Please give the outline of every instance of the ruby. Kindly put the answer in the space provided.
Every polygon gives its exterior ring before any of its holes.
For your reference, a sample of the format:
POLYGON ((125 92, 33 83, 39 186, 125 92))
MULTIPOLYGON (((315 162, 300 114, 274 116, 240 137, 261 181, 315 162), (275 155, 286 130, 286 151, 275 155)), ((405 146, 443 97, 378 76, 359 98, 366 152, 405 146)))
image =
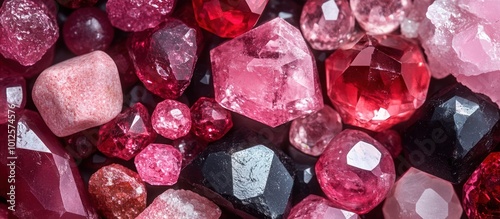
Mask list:
POLYGON ((397 29, 404 18, 406 14, 411 7, 411 0, 389 0, 385 1, 373 0, 351 0, 350 3, 352 9, 355 17, 363 29, 372 34, 387 34, 397 29))
POLYGON ((192 125, 192 129, 195 135, 208 142, 217 140, 221 138, 230 130, 233 125, 231 116, 230 112, 225 109, 218 104, 214 99, 202 97, 199 100, 195 102, 191 108, 192 125))
POLYGON ((324 219, 328 218, 335 219, 361 219, 358 215, 354 213, 334 207, 332 203, 328 200, 322 197, 314 195, 310 195, 305 198, 299 203, 292 208, 287 218, 288 219, 324 219))
POLYGON ((182 161, 182 155, 180 151, 170 145, 160 144, 151 144, 148 146, 137 155, 134 161, 135 165, 140 176, 144 181, 152 185, 172 185, 176 183, 179 177, 182 161))
POLYGON ((25 79, 19 76, 12 77, 0 77, 0 124, 7 123, 9 120, 14 121, 15 113, 19 113, 25 107, 27 98, 26 93, 26 84, 25 79))
POLYGON ((207 146, 207 142, 206 142, 202 140, 198 137, 193 134, 189 133, 189 134, 173 141, 173 146, 178 149, 181 153, 183 158, 182 159, 182 166, 184 167, 191 163, 207 146))
POLYGON ((112 25, 124 31, 132 31, 136 32, 145 30, 149 28, 153 28, 163 22, 172 11, 174 6, 175 0, 108 0, 106 4, 106 9, 110 22, 111 20, 112 25))
POLYGON ((151 121, 154 129, 157 133, 164 137, 169 139, 174 140, 187 135, 190 130, 192 125, 190 111, 188 107, 184 104, 177 101, 171 100, 165 100, 159 103, 158 103, 152 115, 151 121))
POLYGON ((399 133, 393 130, 389 129, 381 132, 376 133, 373 137, 383 145, 385 146, 392 156, 394 158, 398 157, 402 151, 402 141, 399 133))
POLYGON ((89 7, 95 4, 99 0, 57 0, 57 2, 61 5, 65 7, 74 9, 75 8, 89 7))
POLYGON ((399 36, 391 35, 378 37, 364 36, 349 50, 336 50, 326 61, 327 87, 330 99, 341 115, 344 123, 376 131, 381 131, 410 118, 414 111, 422 105, 426 98, 430 80, 430 73, 418 45, 399 36))

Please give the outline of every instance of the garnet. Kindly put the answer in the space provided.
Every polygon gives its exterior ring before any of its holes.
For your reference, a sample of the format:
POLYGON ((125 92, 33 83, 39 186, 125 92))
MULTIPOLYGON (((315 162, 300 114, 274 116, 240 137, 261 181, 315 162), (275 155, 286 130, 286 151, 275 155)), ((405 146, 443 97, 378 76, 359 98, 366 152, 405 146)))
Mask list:
POLYGON ((358 215, 354 213, 334 207, 332 203, 328 200, 322 197, 314 195, 310 195, 292 208, 289 215, 288 215, 287 219, 324 219, 328 218, 335 219, 361 219, 358 215))
POLYGON ((350 4, 355 17, 363 29, 372 34, 387 34, 397 29, 404 18, 406 14, 411 7, 411 0, 387 0, 383 1, 375 0, 351 0, 350 4))
POLYGON ((231 115, 231 113, 219 105, 214 99, 202 97, 199 100, 195 102, 191 108, 192 126, 193 133, 205 141, 209 142, 217 140, 221 138, 230 130, 233 125, 231 115))
POLYGON ((11 121, 15 120, 15 114, 20 112, 25 107, 27 98, 26 93, 26 84, 25 79, 19 76, 14 76, 12 77, 0 77, 0 124, 7 123, 10 119, 11 121))
POLYGON ((29 66, 25 66, 14 60, 3 57, 0 53, 0 77, 14 76, 17 75, 27 78, 31 78, 37 75, 47 68, 53 64, 55 53, 55 45, 54 47, 49 48, 45 54, 41 58, 41 59, 34 64, 29 66))
POLYGON ((144 30, 155 27, 165 20, 172 11, 174 6, 175 0, 108 0, 106 4, 106 9, 110 22, 111 20, 112 25, 124 31, 131 31, 135 32, 144 30))
POLYGON ((174 140, 187 135, 190 130, 192 125, 190 111, 188 107, 184 104, 174 100, 165 100, 159 103, 158 103, 152 115, 151 120, 154 130, 159 134, 164 137, 169 139, 174 140))
POLYGON ((179 177, 182 161, 182 156, 181 152, 177 149, 170 145, 160 144, 150 144, 136 156, 134 161, 137 171, 142 179, 146 182, 152 185, 172 185, 176 183, 179 177))

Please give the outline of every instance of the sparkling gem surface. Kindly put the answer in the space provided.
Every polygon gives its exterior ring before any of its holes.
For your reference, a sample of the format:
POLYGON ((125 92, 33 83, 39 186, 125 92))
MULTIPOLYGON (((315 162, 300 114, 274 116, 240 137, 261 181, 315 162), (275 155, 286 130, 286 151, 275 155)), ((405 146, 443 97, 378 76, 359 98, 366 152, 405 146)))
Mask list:
POLYGON ((414 38, 418 37, 419 33, 418 34, 419 28, 423 20, 426 19, 426 15, 427 9, 429 6, 434 0, 421 0, 419 1, 414 1, 411 8, 401 23, 401 33, 406 37, 410 38, 414 38))
POLYGON ((182 166, 184 167, 191 163, 207 146, 207 142, 206 142, 202 140, 198 137, 193 134, 189 133, 189 134, 185 136, 178 139, 174 140, 172 144, 176 148, 181 152, 182 156, 182 166))
POLYGON ((17 76, 12 77, 0 77, 0 124, 7 123, 9 119, 9 110, 16 112, 20 112, 25 107, 27 98, 26 93, 26 83, 23 77, 17 76))
POLYGON ((174 100, 165 100, 159 103, 158 103, 152 115, 151 120, 154 130, 159 134, 166 138, 174 140, 187 135, 191 128, 192 124, 191 120, 190 109, 184 104, 174 100))
POLYGON ((70 8, 75 8, 88 7, 94 5, 99 0, 56 0, 59 4, 65 7, 70 8))
POLYGON ((110 22, 111 20, 112 25, 124 31, 131 31, 136 32, 145 30, 149 28, 154 28, 166 19, 173 9, 175 0, 108 0, 106 4, 106 9, 110 22))
POLYGON ((310 195, 292 208, 287 218, 290 219, 324 219, 328 218, 337 219, 360 219, 360 217, 355 213, 340 209, 334 207, 330 201, 322 197, 314 195, 310 195))
POLYGON ((0 77, 12 76, 17 75, 27 78, 34 77, 53 64, 55 53, 55 45, 54 47, 49 48, 45 54, 41 58, 41 59, 34 64, 29 66, 25 66, 14 60, 5 58, 0 53, 0 77))
POLYGON ((134 161, 135 165, 140 176, 144 181, 152 185, 172 185, 176 183, 179 177, 180 172, 182 163, 182 156, 181 152, 177 149, 170 145, 160 144, 151 144, 148 146, 137 155, 134 161))
POLYGON ((363 29, 372 34, 387 34, 397 29, 402 21, 405 17, 405 15, 411 7, 411 0, 389 0, 385 1, 373 0, 351 0, 350 2, 351 8, 356 19, 363 29))
POLYGON ((230 112, 225 109, 217 103, 214 99, 202 97, 194 103, 191 108, 192 126, 193 133, 202 139, 208 142, 214 141, 219 139, 223 137, 231 128, 233 124, 230 112))

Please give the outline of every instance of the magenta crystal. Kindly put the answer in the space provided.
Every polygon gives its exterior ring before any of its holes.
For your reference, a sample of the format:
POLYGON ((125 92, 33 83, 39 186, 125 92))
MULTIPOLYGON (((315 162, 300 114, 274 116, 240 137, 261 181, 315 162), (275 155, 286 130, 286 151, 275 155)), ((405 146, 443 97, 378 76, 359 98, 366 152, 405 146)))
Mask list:
POLYGON ((405 17, 405 15, 411 7, 411 0, 382 0, 384 1, 376 0, 351 0, 350 2, 351 8, 356 19, 362 28, 368 32, 372 34, 387 34, 397 29, 402 21, 405 17))
POLYGON ((328 200, 322 197, 315 195, 309 195, 291 209, 287 219, 331 219, 361 219, 358 215, 354 213, 334 207, 332 203, 328 200))
POLYGON ((146 29, 155 27, 166 19, 168 14, 172 11, 175 1, 176 0, 108 0, 106 4, 106 9, 109 19, 114 26, 124 31, 134 31, 134 32, 146 30, 146 29))
POLYGON ((26 83, 23 77, 17 76, 12 77, 0 77, 0 124, 7 123, 8 120, 15 121, 15 113, 19 113, 23 109, 26 104, 27 97, 26 94, 26 83))
POLYGON ((151 144, 148 146, 137 155, 134 161, 135 165, 140 176, 144 181, 152 185, 172 185, 176 183, 179 177, 180 172, 182 163, 182 156, 181 152, 177 149, 170 145, 160 144, 151 144))
POLYGON ((205 141, 209 142, 217 140, 221 138, 230 130, 233 125, 231 113, 219 105, 214 99, 210 98, 202 97, 195 102, 191 108, 192 126, 193 133, 205 141))
POLYGON ((151 121, 154 129, 157 133, 166 138, 174 140, 184 136, 188 134, 190 130, 192 125, 190 111, 188 107, 184 104, 174 100, 165 100, 159 103, 158 103, 152 115, 151 121))
POLYGON ((54 47, 49 48, 47 52, 43 55, 41 59, 34 64, 29 66, 25 66, 14 60, 5 58, 0 54, 0 77, 3 77, 17 75, 21 76, 25 78, 31 78, 37 75, 47 68, 53 64, 55 53, 55 45, 54 47))

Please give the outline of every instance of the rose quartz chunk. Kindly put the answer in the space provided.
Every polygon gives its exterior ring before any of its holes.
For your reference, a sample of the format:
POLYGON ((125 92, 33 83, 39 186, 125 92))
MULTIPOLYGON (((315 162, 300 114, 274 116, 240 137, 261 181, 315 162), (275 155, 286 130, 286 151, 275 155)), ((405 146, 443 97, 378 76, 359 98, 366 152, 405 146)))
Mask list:
POLYGON ((60 137, 67 136, 86 129, 107 123, 121 112, 123 97, 117 68, 113 60, 105 53, 100 51, 96 51, 60 63, 49 68, 42 72, 35 82, 32 93, 34 103, 50 129, 54 134, 60 137))
POLYGON ((314 195, 309 195, 291 209, 288 219, 325 219, 329 218, 334 219, 359 219, 360 217, 355 213, 340 209, 334 207, 332 203, 328 200, 322 197, 314 195))
POLYGON ((191 128, 192 124, 191 120, 190 109, 184 104, 174 100, 165 100, 159 103, 158 103, 152 115, 151 120, 153 127, 156 132, 164 137, 169 139, 174 140, 187 135, 191 128))
POLYGON ((181 152, 177 149, 170 145, 160 144, 150 144, 136 156, 135 161, 135 165, 139 174, 144 181, 152 185, 172 185, 176 183, 179 177, 180 172, 182 163, 182 156, 181 152))
POLYGON ((124 31, 142 31, 146 29, 155 27, 156 26, 166 19, 167 15, 172 11, 175 1, 173 0, 107 0, 106 9, 110 22, 111 20, 112 25, 124 31))
POLYGON ((169 189, 157 197, 136 219, 157 219, 164 218, 187 219, 218 219, 221 215, 221 211, 218 206, 206 198, 188 190, 179 190, 169 189))
POLYGON ((362 28, 368 32, 372 34, 387 34, 397 29, 404 18, 411 5, 411 0, 352 0, 350 2, 351 8, 357 20, 362 28))

